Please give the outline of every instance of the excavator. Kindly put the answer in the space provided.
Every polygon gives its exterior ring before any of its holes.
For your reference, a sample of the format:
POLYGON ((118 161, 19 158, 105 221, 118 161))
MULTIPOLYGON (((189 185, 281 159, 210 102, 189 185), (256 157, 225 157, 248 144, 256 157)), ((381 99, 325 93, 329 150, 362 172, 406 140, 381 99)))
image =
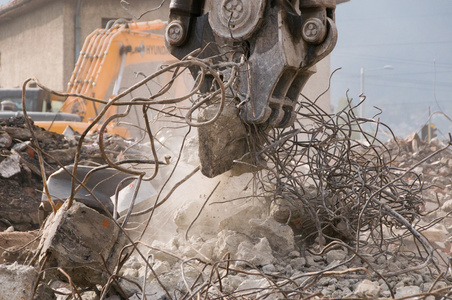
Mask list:
MULTIPOLYGON (((146 34, 138 32, 143 28, 149 28, 150 25, 143 26, 130 23, 116 27, 109 31, 100 31, 90 36, 72 76, 69 86, 69 93, 79 93, 102 99, 107 87, 100 85, 114 74, 121 74, 124 65, 142 61, 143 55, 150 55, 149 60, 183 59, 194 53, 201 59, 205 59, 216 65, 229 61, 246 60, 237 74, 235 89, 228 89, 228 97, 237 109, 237 114, 232 114, 225 118, 237 119, 251 127, 258 127, 267 130, 274 128, 285 128, 293 125, 296 118, 296 103, 301 91, 311 75, 315 73, 315 64, 329 54, 333 49, 337 40, 337 30, 334 22, 335 0, 171 0, 169 19, 164 38, 146 35, 148 43, 140 42, 146 34), (122 56, 119 64, 108 63, 111 68, 100 73, 96 67, 106 66, 108 55, 102 55, 107 49, 114 50, 122 56), (93 50, 94 45, 98 45, 97 50, 93 50), (138 31, 136 35, 131 30, 138 31)), ((237 141, 237 136, 229 135, 227 127, 231 124, 227 119, 222 126, 204 126, 198 128, 201 171, 206 177, 214 177, 232 168, 234 160, 240 157, 240 151, 232 151, 231 155, 225 158, 224 151, 237 141), (209 140, 209 135, 216 137, 209 140)), ((93 102, 88 105, 81 99, 71 96, 62 107, 62 111, 78 114, 86 125, 96 116, 99 106, 93 102)), ((212 86, 213 79, 207 74, 200 90, 207 93, 212 86)), ((195 81, 198 76, 199 68, 189 68, 195 81)), ((66 188, 59 197, 64 199, 68 196, 66 188)), ((55 124, 49 124, 47 128, 57 128, 55 124)), ((113 88, 113 94, 117 93, 117 88, 113 88)), ((96 180, 92 186, 98 185, 96 180)), ((106 202, 110 201, 107 194, 106 202)), ((69 181, 70 177, 62 180, 69 181)))
MULTIPOLYGON (((163 36, 149 32, 164 28, 166 24, 160 20, 145 22, 138 22, 119 23, 107 29, 97 29, 87 37, 84 44, 68 85, 68 94, 79 94, 103 100, 109 90, 110 84, 114 81, 113 89, 111 93, 112 97, 118 94, 121 84, 125 67, 136 64, 149 63, 153 62, 166 63, 176 60, 166 49, 163 36)), ((78 124, 69 124, 76 131, 83 132, 98 114, 101 108, 101 104, 92 101, 88 101, 76 96, 69 96, 59 111, 80 115, 81 120, 78 124)), ((37 125, 56 132, 61 132, 67 127, 65 123, 38 122, 37 125)), ((117 134, 125 137, 129 135, 126 128, 109 124, 107 128, 108 133, 117 134)), ((114 114, 116 111, 110 111, 108 115, 114 114)), ((115 110, 114 106, 109 110, 115 110)))
MULTIPOLYGON (((131 65, 156 62, 161 63, 167 63, 176 59, 166 50, 164 36, 150 32, 164 28, 166 24, 160 20, 144 22, 138 22, 116 23, 104 29, 98 29, 94 31, 87 37, 83 46, 69 82, 67 92, 68 96, 64 102, 61 97, 55 97, 51 99, 43 98, 50 93, 37 92, 38 89, 27 89, 27 113, 33 120, 35 125, 53 132, 62 133, 69 127, 75 132, 83 133, 98 114, 102 105, 97 102, 84 100, 80 95, 103 100, 110 90, 110 86, 114 82, 112 93, 113 97, 118 93, 125 68, 131 65), (57 112, 52 111, 51 106, 59 107, 57 112)), ((2 102, 2 111, 0 111, 0 118, 6 118, 21 114, 21 89, 6 89, 0 92, 0 99, 4 98, 2 102)), ((107 127, 107 132, 125 137, 130 136, 127 128, 110 123, 107 127)), ((90 129, 93 132, 99 129, 99 124, 90 129)), ((109 115, 114 114, 114 107, 110 109, 109 115)))

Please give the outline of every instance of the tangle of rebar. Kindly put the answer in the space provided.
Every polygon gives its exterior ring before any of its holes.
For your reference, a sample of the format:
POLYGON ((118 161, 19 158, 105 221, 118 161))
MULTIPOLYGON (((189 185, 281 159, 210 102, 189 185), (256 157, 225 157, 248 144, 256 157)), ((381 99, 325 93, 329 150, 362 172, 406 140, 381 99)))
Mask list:
MULTIPOLYGON (((378 138, 381 128, 391 133, 390 128, 376 120, 357 117, 354 113, 358 105, 348 98, 348 107, 337 113, 327 113, 307 97, 300 97, 296 111, 298 117, 292 128, 272 129, 247 124, 249 152, 245 156, 253 159, 237 163, 252 164, 256 167, 255 178, 260 193, 271 194, 275 205, 289 205, 290 212, 286 221, 300 237, 298 243, 308 244, 316 240, 325 249, 312 255, 320 256, 337 245, 352 254, 339 265, 315 272, 307 272, 290 277, 265 274, 261 269, 246 262, 248 269, 231 268, 231 264, 236 261, 228 258, 215 262, 179 258, 185 287, 184 299, 236 299, 250 297, 265 298, 272 294, 282 295, 285 299, 307 299, 316 295, 309 290, 312 282, 321 277, 354 276, 361 278, 375 277, 384 279, 424 268, 439 268, 432 246, 421 234, 417 225, 424 201, 422 197, 426 187, 419 176, 413 172, 413 167, 403 170, 393 165, 395 152, 378 138), (402 248, 407 235, 413 237, 418 249, 412 249, 406 268, 397 272, 376 270, 372 263, 362 267, 352 267, 348 264, 359 257, 364 262, 366 256, 390 255, 408 257, 402 248), (231 272, 264 278, 269 287, 229 293, 223 290, 222 282, 231 272), (200 274, 193 283, 185 279, 186 268, 192 268, 200 274), (298 209, 298 217, 295 223, 293 217, 298 209)), ((73 178, 71 193, 66 207, 70 207, 78 190, 84 188, 89 176, 79 181, 75 175, 82 158, 82 149, 90 133, 97 128, 99 151, 105 163, 95 168, 93 172, 108 167, 131 175, 125 181, 136 179, 138 188, 141 182, 154 180, 165 160, 157 150, 165 147, 155 138, 159 130, 151 126, 161 119, 170 118, 170 128, 189 131, 192 127, 209 126, 219 117, 224 106, 229 103, 240 106, 234 99, 238 72, 247 64, 244 56, 236 61, 229 61, 225 54, 224 63, 214 64, 209 60, 196 58, 197 50, 182 61, 163 67, 107 101, 91 98, 81 94, 71 95, 86 100, 105 104, 98 115, 79 138, 72 172, 73 178), (122 156, 111 158, 106 147, 106 127, 112 124, 121 126, 122 119, 130 114, 134 108, 143 120, 140 132, 148 140, 147 151, 153 158, 130 159, 127 155, 139 144, 134 143, 125 150, 122 156), (192 87, 182 96, 169 97, 177 78, 188 68, 198 71, 192 87), (147 97, 132 97, 134 91, 150 82, 169 74, 170 79, 155 92, 147 97), (201 123, 195 121, 196 111, 215 104, 218 111, 212 119, 201 123), (209 91, 200 91, 207 75, 212 81, 209 91), (124 108, 111 116, 106 112, 112 107, 124 108)), ((147 215, 148 219, 139 237, 143 238, 155 210, 165 202, 173 192, 200 169, 196 168, 164 196, 162 187, 154 203, 139 211, 135 211, 136 190, 125 217, 106 212, 129 239, 128 249, 136 252, 143 262, 155 275, 149 257, 138 246, 151 247, 131 238, 125 229, 130 216, 147 215)), ((43 157, 49 157, 34 140, 43 175, 45 175, 43 157)), ((435 289, 421 296, 447 294, 447 289, 435 289)), ((184 137, 176 164, 169 177, 175 173, 185 141, 184 137)), ((111 276, 108 286, 119 277, 117 269, 111 276)), ((59 95, 68 95, 50 90, 35 80, 39 87, 59 95)), ((432 155, 450 148, 450 143, 432 155)), ((44 191, 51 199, 44 179, 44 191)), ((172 294, 164 288, 169 299, 172 294)))

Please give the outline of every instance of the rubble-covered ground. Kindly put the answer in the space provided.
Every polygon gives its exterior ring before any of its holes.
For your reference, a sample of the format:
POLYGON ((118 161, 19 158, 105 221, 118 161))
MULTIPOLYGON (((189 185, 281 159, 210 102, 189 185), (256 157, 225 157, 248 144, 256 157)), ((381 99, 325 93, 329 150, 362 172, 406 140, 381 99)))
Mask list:
MULTIPOLYGON (((360 251, 355 244, 332 240, 315 239, 308 241, 300 238, 296 222, 303 218, 283 205, 275 205, 271 193, 255 196, 254 174, 235 169, 209 180, 197 173, 177 189, 168 201, 158 209, 150 222, 149 213, 132 217, 125 229, 145 256, 133 253, 116 272, 114 288, 107 294, 103 294, 100 285, 88 288, 79 285, 75 273, 42 281, 36 292, 35 299, 78 299, 79 295, 84 299, 123 299, 154 299, 195 299, 200 291, 212 299, 303 299, 308 297, 323 298, 400 298, 410 296, 414 299, 448 297, 452 284, 448 269, 451 247, 452 223, 448 215, 452 210, 452 200, 450 196, 452 165, 452 152, 447 149, 418 164, 421 161, 446 146, 436 138, 426 144, 416 134, 398 142, 391 141, 385 145, 394 156, 393 167, 403 170, 413 167, 413 182, 417 181, 415 174, 419 174, 425 188, 419 196, 425 201, 420 210, 423 215, 412 223, 435 248, 434 259, 421 268, 428 251, 403 228, 387 226, 382 232, 389 232, 377 249, 363 244, 360 251), (67 280, 72 277, 76 284, 67 280)), ((4 265, 0 265, 0 286, 24 288, 14 295, 0 294, 11 299, 18 295, 31 296, 37 275, 35 250, 41 234, 38 211, 42 187, 39 160, 30 142, 32 138, 25 127, 23 120, 15 119, 0 123, 0 145, 2 155, 0 159, 0 214, 2 229, 0 244, 4 265), (33 279, 19 283, 14 276, 33 279)), ((49 157, 45 157, 45 171, 49 174, 59 167, 50 155, 64 165, 72 162, 77 141, 75 137, 65 137, 34 128, 35 136, 49 157)), ((189 140, 179 163, 180 173, 168 186, 167 191, 196 167, 198 159, 193 155, 197 141, 189 140)), ((96 137, 92 136, 83 146, 83 159, 97 163, 102 161, 99 155, 96 137)), ((110 156, 122 155, 130 141, 111 136, 106 138, 110 156)), ((155 180, 162 183, 171 170, 163 164, 160 177, 155 180)), ((146 201, 137 205, 138 211, 146 206, 146 201)))
MULTIPOLYGON (((41 199, 43 189, 41 169, 37 152, 31 141, 35 138, 47 156, 43 156, 43 167, 47 177, 62 166, 73 163, 77 145, 76 136, 67 137, 33 126, 33 136, 27 127, 23 118, 19 117, 6 120, 0 120, 0 200, 0 230, 4 230, 10 227, 21 231, 38 229, 41 224, 37 212, 41 199)), ((95 136, 91 136, 81 150, 81 161, 90 164, 103 162, 95 136)), ((109 156, 118 156, 120 152, 124 150, 126 146, 123 139, 113 136, 106 139, 106 150, 109 156)))
MULTIPOLYGON (((434 295, 446 297, 451 290, 451 278, 448 272, 448 259, 451 248, 452 223, 448 215, 452 210, 449 190, 452 182, 449 175, 452 170, 452 152, 443 151, 415 167, 415 171, 429 188, 423 191, 424 206, 420 209, 425 215, 415 222, 417 228, 433 245, 436 251, 434 264, 429 263, 429 268, 415 268, 423 264, 423 258, 415 255, 416 250, 422 246, 400 227, 386 229, 397 231, 406 238, 387 245, 384 252, 379 249, 367 249, 363 246, 363 252, 356 252, 356 247, 337 241, 326 245, 324 241, 317 240, 311 243, 300 243, 292 227, 277 221, 286 211, 265 200, 237 199, 222 207, 221 199, 211 200, 211 207, 203 209, 203 214, 196 216, 200 209, 200 203, 179 207, 174 217, 178 234, 167 242, 150 241, 149 257, 153 267, 152 273, 137 257, 132 257, 124 266, 120 274, 136 283, 147 279, 146 290, 151 299, 163 299, 167 294, 162 285, 171 291, 174 299, 189 298, 188 290, 195 291, 210 280, 206 276, 211 276, 212 292, 220 297, 246 297, 261 299, 302 299, 306 297, 329 298, 405 298, 419 299, 434 295), (212 218, 220 219, 212 222, 212 218), (221 280, 215 276, 223 276, 221 280)), ((435 138, 429 143, 422 142, 416 134, 396 144, 393 140, 385 145, 398 157, 394 162, 394 168, 406 169, 446 146, 435 138)), ((252 177, 241 175, 237 181, 231 173, 229 178, 222 178, 231 187, 252 177)), ((136 300, 142 296, 133 286, 122 281, 136 300)), ((240 195, 244 192, 232 188, 231 194, 240 195)))
POLYGON ((450 195, 452 162, 451 141, 440 142, 437 138, 425 143, 416 135, 384 143, 363 129, 372 125, 379 130, 384 124, 354 116, 352 107, 337 114, 327 114, 311 100, 300 97, 294 112, 298 117, 292 127, 269 129, 264 126, 249 126, 240 121, 238 97, 234 96, 239 68, 223 69, 224 65, 189 56, 181 62, 163 67, 160 72, 149 75, 119 95, 112 97, 99 112, 96 126, 124 124, 124 116, 137 119, 134 126, 142 136, 136 139, 124 139, 101 131, 91 134, 56 135, 33 126, 20 117, 0 122, 0 253, 0 299, 206 299, 320 299, 357 298, 446 299, 452 292, 449 256, 451 249, 450 195), (221 74, 208 92, 201 91, 201 81, 196 81, 183 96, 174 81, 184 71, 179 67, 195 65, 212 74, 213 70, 221 74), (163 71, 172 72, 149 98, 134 98, 139 84, 145 91, 154 78, 163 71), (108 106, 128 106, 124 113, 110 115, 108 106))
MULTIPOLYGON (((0 203, 0 225, 3 230, 11 226, 17 230, 30 230, 39 228, 39 221, 37 212, 41 199, 42 183, 41 172, 35 151, 30 147, 32 136, 30 132, 26 126, 23 118, 16 118, 8 120, 0 120, 0 152, 1 150, 0 175, 0 196, 2 200, 0 203)), ((35 133, 37 138, 44 149, 49 152, 56 151, 59 153, 64 153, 68 152, 68 158, 61 157, 63 163, 69 163, 73 155, 70 154, 68 142, 61 136, 36 128, 35 133)), ((49 173, 55 170, 55 162, 52 167, 48 166, 49 173)))

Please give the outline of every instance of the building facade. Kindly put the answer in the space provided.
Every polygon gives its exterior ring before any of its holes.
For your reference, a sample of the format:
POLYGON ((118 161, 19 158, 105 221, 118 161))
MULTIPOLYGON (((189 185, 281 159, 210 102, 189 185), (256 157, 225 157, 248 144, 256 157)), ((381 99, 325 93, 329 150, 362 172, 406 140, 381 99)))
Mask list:
MULTIPOLYGON (((103 26, 110 20, 119 18, 132 19, 132 14, 138 16, 149 10, 158 7, 162 0, 150 1, 129 0, 126 9, 121 4, 119 0, 14 0, 0 7, 0 87, 19 87, 28 77, 36 77, 42 84, 59 91, 65 91, 79 52, 87 35, 94 30, 103 26)), ((145 21, 168 17, 168 7, 164 6, 159 9, 145 14, 140 20, 145 21)))

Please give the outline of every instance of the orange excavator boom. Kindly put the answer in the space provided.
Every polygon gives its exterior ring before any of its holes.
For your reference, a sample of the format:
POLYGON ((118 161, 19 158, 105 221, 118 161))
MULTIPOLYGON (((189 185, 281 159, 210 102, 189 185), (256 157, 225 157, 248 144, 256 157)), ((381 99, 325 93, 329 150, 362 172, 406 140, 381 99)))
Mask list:
MULTIPOLYGON (((167 50, 163 36, 149 31, 165 28, 165 23, 159 20, 144 22, 137 22, 113 25, 111 28, 94 30, 86 39, 68 85, 67 93, 71 94, 60 108, 60 112, 79 115, 82 122, 50 121, 35 121, 36 125, 51 131, 62 133, 68 125, 74 130, 80 132, 84 131, 98 114, 103 104, 98 102, 88 101, 77 95, 81 95, 101 100, 105 100, 118 93, 124 69, 128 65, 153 62, 167 62, 175 59, 167 50), (115 82, 112 94, 107 98, 107 94, 112 83, 115 82)), ((127 130, 111 124, 107 129, 111 133, 115 133, 125 136, 129 135, 127 130)), ((115 112, 110 110, 109 115, 115 112)))

